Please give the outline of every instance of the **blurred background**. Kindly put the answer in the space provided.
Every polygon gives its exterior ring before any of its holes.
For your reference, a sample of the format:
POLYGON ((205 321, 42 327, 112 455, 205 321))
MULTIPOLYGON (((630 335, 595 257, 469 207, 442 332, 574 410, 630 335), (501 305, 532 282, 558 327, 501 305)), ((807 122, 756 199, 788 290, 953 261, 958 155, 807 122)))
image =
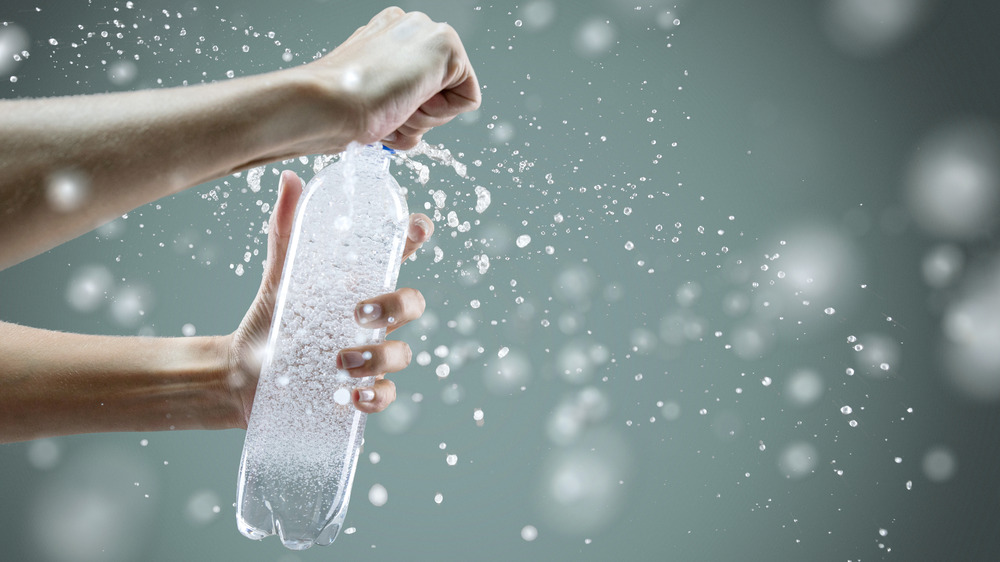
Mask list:
MULTIPOLYGON (((588 1, 469 2, 402 1, 459 30, 483 85, 483 107, 426 136, 435 149, 446 148, 467 170, 424 151, 394 165, 412 210, 435 216, 437 234, 401 272, 400 285, 420 288, 429 304, 422 320, 396 333, 416 351, 413 365, 395 377, 400 398, 387 410, 370 418, 344 533, 329 547, 287 552, 274 537, 254 543, 236 531, 234 502, 243 431, 73 436, 0 446, 1 559, 50 561, 299 560, 995 560, 1000 552, 1000 491, 995 460, 1000 433, 1000 262, 995 242, 1000 208, 1000 99, 996 94, 1000 5, 984 0, 847 0, 739 2, 588 1)), ((0 320, 55 330, 170 337, 229 333, 256 293, 279 169, 313 175, 311 158, 265 166, 259 190, 238 173, 138 209, 52 251, 0 272, 0 320)), ((360 2, 158 1, 48 3, 6 0, 0 8, 0 95, 9 98, 86 94, 210 82, 302 64, 331 49, 383 7, 360 2)))

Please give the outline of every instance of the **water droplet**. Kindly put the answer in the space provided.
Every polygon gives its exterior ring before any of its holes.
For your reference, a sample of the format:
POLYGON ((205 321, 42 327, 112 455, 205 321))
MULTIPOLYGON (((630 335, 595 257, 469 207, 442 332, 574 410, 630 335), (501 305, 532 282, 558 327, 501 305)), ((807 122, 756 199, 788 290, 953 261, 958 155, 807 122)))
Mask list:
POLYGON ((431 355, 426 351, 422 351, 417 354, 416 359, 417 364, 421 366, 427 366, 431 361, 431 355))
POLYGON ((923 471, 926 477, 933 482, 943 482, 951 479, 955 472, 957 467, 957 462, 954 453, 945 447, 935 447, 928 451, 924 456, 922 465, 923 471))
POLYGON ((349 403, 351 399, 351 393, 348 389, 344 388, 339 388, 336 392, 335 390, 333 397, 335 402, 340 405, 345 405, 349 403))
POLYGON ((477 198, 475 206, 475 211, 478 213, 482 213, 490 206, 491 200, 491 195, 489 190, 482 186, 476 186, 475 191, 477 198))
POLYGON ((385 505, 388 496, 386 488, 382 485, 377 483, 370 488, 368 496, 369 500, 374 506, 379 507, 385 505))

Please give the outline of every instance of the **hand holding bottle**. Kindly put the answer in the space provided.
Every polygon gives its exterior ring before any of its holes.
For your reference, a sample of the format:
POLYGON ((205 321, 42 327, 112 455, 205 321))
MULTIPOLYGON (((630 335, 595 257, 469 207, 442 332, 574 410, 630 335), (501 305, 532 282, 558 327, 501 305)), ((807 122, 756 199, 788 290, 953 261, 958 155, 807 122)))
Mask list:
MULTIPOLYGON (((279 284, 291 234, 296 204, 303 190, 302 180, 289 170, 280 175, 278 199, 269 222, 267 260, 258 294, 237 330, 230 336, 229 357, 229 388, 234 401, 234 427, 246 428, 261 367, 261 353, 266 345, 279 284)), ((352 398, 356 407, 367 414, 381 411, 395 399, 395 387, 392 381, 384 378, 385 374, 400 371, 409 364, 411 357, 410 348, 404 341, 388 340, 378 345, 343 350, 336 358, 338 368, 345 368, 355 377, 375 375, 376 381, 372 388, 354 391, 352 398), (366 351, 372 354, 370 359, 364 359, 366 351)), ((420 291, 409 288, 402 288, 390 293, 368 299, 358 304, 357 318, 366 320, 364 326, 372 328, 385 327, 388 334, 423 314, 425 303, 420 291), (380 313, 373 318, 376 309, 380 313)), ((426 215, 416 213, 410 216, 410 224, 403 256, 404 261, 418 249, 433 233, 433 224, 426 215)))

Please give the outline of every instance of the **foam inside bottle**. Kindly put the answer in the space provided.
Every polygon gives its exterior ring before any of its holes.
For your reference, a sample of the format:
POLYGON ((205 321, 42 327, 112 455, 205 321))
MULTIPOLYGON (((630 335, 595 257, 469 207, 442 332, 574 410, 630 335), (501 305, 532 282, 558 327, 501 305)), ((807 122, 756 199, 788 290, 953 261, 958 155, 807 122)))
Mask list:
POLYGON ((388 170, 388 158, 381 149, 351 145, 339 161, 321 171, 309 182, 297 209, 264 360, 246 436, 240 471, 237 510, 238 527, 243 534, 257 540, 276 533, 286 547, 297 550, 332 543, 338 534, 346 514, 366 418, 351 402, 352 389, 372 386, 372 377, 356 379, 336 368, 336 355, 342 348, 379 343, 384 337, 385 329, 368 329, 356 323, 353 312, 358 301, 395 290, 409 217, 404 197, 388 170))

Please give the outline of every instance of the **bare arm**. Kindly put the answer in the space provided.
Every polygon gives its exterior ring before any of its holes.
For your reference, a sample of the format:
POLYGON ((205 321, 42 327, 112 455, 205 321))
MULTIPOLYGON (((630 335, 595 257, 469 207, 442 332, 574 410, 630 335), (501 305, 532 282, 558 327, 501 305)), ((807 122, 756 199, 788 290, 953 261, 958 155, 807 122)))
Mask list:
POLYGON ((174 429, 216 429, 236 426, 240 409, 225 385, 227 354, 226 337, 154 338, 95 336, 54 332, 0 322, 0 355, 4 362, 0 376, 0 442, 19 441, 69 433, 86 433, 104 431, 146 431, 174 429))
POLYGON ((45 99, 0 101, 0 270, 79 235, 135 207, 240 169, 297 155, 339 152, 351 141, 370 143, 383 139, 394 148, 412 148, 427 130, 479 105, 479 85, 460 40, 450 27, 430 21, 425 15, 389 7, 324 58, 301 67, 206 85, 125 93, 45 99), (49 186, 65 172, 81 187, 78 200, 51 201, 49 186))
MULTIPOLYGON (((90 96, 2 101, 0 106, 0 198, 0 241, 0 268, 9 266, 90 230, 138 206, 252 164, 290 156, 297 131, 306 130, 296 116, 309 98, 316 107, 322 93, 299 74, 286 71, 200 86, 90 96), (69 178, 79 192, 60 192, 62 178, 69 178)), ((330 125, 331 136, 350 140, 351 131, 345 122, 330 125)))

